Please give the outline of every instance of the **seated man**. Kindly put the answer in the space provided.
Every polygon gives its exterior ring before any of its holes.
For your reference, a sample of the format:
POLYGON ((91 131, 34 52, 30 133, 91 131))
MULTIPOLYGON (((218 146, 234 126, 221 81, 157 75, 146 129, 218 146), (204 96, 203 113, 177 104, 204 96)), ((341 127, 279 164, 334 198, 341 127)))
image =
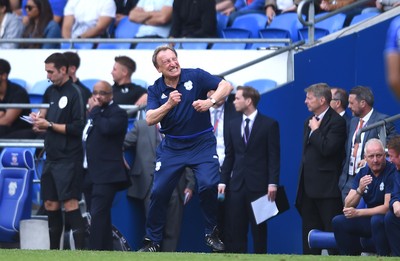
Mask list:
POLYGON ((387 237, 391 250, 391 256, 400 256, 400 172, 399 174, 400 166, 400 135, 397 135, 389 140, 387 145, 390 161, 394 163, 397 169, 397 171, 393 178, 393 191, 391 195, 390 206, 390 210, 386 213, 385 218, 385 228, 387 237))
POLYGON ((107 28, 111 25, 116 14, 116 6, 114 0, 99 0, 95 1, 77 0, 69 0, 66 5, 64 11, 64 20, 62 26, 62 38, 97 38, 107 36, 107 28))
POLYGON ((134 22, 141 24, 135 37, 140 38, 167 38, 169 35, 171 26, 172 10, 173 0, 159 1, 139 0, 135 8, 132 9, 129 14, 129 19, 134 22))
POLYGON ((352 188, 345 199, 345 205, 343 211, 343 215, 339 215, 333 218, 332 224, 336 241, 341 255, 360 255, 362 251, 362 247, 360 241, 361 237, 372 238, 377 254, 382 256, 386 256, 390 254, 390 250, 388 242, 386 238, 384 226, 384 217, 389 208, 389 204, 393 182, 392 178, 395 171, 394 165, 386 160, 384 146, 380 140, 373 138, 366 142, 364 154, 367 166, 363 167, 356 176, 353 183, 352 188), (368 208, 356 208, 362 197, 368 208))
MULTIPOLYGON (((32 126, 28 123, 20 119, 20 116, 25 115, 29 115, 31 111, 30 109, 11 108, 0 108, 0 138, 32 138, 29 131, 32 126), (26 132, 23 130, 29 130, 26 132)), ((26 90, 22 87, 8 80, 8 76, 10 72, 11 68, 9 62, 3 59, 0 59, 0 104, 13 103, 23 103, 28 104, 30 103, 28 94, 26 90)))

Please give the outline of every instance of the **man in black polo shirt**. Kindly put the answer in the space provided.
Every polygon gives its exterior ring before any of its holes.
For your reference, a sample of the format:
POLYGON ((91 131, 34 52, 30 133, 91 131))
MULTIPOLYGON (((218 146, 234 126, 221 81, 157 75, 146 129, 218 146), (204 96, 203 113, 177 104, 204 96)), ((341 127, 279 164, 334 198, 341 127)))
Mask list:
MULTIPOLYGON (((30 109, 10 108, 2 108, 0 111, 0 138, 32 138, 29 132, 31 128, 30 124, 20 119, 20 116, 24 115, 28 115, 31 111, 30 109)), ((30 103, 29 98, 27 92, 24 88, 19 85, 12 82, 7 78, 11 70, 9 62, 3 59, 0 59, 0 103, 2 104, 17 103, 26 104, 30 103)))
MULTIPOLYGON (((136 68, 136 63, 130 58, 126 56, 117 56, 111 73, 114 81, 113 90, 113 99, 117 104, 122 105, 138 105, 138 106, 147 104, 147 90, 144 88, 131 82, 131 75, 135 72, 136 68)), ((131 117, 136 117, 136 112, 133 116, 132 114, 131 117)))
POLYGON ((85 125, 85 107, 79 87, 72 82, 68 75, 68 61, 62 53, 54 53, 45 60, 45 69, 47 73, 47 77, 53 84, 45 91, 43 102, 49 104, 49 109, 42 109, 37 113, 31 113, 31 117, 33 121, 33 130, 37 132, 46 132, 45 141, 46 161, 43 170, 41 180, 41 197, 48 215, 50 242, 50 249, 60 249, 60 239, 64 227, 61 209, 61 202, 65 210, 65 227, 70 227, 72 231, 75 242, 75 248, 82 249, 84 245, 84 238, 85 224, 78 205, 78 200, 81 196, 81 185, 83 177, 83 155, 81 139, 83 130, 85 125))

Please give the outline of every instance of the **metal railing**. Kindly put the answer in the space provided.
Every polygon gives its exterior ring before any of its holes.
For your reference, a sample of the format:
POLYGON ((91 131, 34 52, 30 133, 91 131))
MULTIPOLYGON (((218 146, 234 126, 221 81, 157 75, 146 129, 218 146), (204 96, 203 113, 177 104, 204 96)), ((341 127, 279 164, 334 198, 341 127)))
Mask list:
MULTIPOLYGON (((22 147, 43 148, 44 146, 44 140, 42 139, 0 139, 0 148, 7 147, 22 147)), ((18 104, 15 103, 11 104, 0 104, 0 109, 5 108, 3 109, 10 108, 27 108, 31 109, 36 108, 49 108, 49 104, 18 104)), ((136 106, 138 105, 120 105, 120 107, 126 110, 128 115, 131 115, 146 108, 146 105, 136 106)))
POLYGON ((357 0, 354 2, 350 4, 338 9, 325 14, 317 18, 315 18, 315 12, 314 1, 316 0, 304 0, 298 5, 297 12, 298 18, 300 22, 304 25, 308 27, 308 44, 312 46, 315 42, 315 24, 326 19, 331 17, 339 13, 341 13, 360 6, 370 2, 370 0, 357 0), (303 17, 303 9, 306 4, 309 4, 308 15, 308 21, 305 21, 303 17))
POLYGON ((396 121, 396 120, 400 119, 400 114, 399 114, 389 117, 377 122, 362 128, 357 133, 355 139, 355 143, 360 143, 361 141, 361 134, 369 130, 380 127, 382 128, 379 131, 379 137, 385 148, 386 146, 386 124, 392 122, 396 121))
POLYGON ((285 43, 290 44, 292 39, 280 38, 282 39, 274 38, 209 38, 86 38, 88 39, 74 38, 67 39, 59 38, 15 38, 13 39, 0 39, 0 43, 65 43, 69 43, 71 48, 73 48, 75 43, 132 43, 130 44, 139 43, 163 43, 167 44, 171 43, 175 44, 180 43, 285 43))

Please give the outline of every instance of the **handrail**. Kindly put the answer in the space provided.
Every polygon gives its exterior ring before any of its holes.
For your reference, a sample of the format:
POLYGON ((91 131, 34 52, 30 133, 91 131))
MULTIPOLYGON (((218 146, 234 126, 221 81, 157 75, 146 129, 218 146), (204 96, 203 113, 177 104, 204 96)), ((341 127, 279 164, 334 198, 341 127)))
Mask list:
POLYGON ((170 43, 205 43, 203 42, 212 43, 287 43, 291 43, 291 39, 281 38, 282 39, 274 38, 88 38, 84 39, 80 38, 71 38, 67 39, 61 38, 23 38, 5 39, 1 38, 0 43, 69 43, 73 48, 73 44, 78 43, 163 43, 161 42, 170 43))
POLYGON ((290 51, 294 49, 299 46, 303 45, 305 42, 306 41, 302 40, 291 45, 280 48, 273 52, 249 62, 246 63, 221 73, 219 75, 224 77, 228 75, 236 72, 240 70, 258 63, 270 58, 271 58, 285 52, 290 51))
POLYGON ((328 12, 324 15, 321 16, 317 18, 315 18, 314 2, 316 0, 302 0, 298 6, 297 11, 298 18, 301 23, 306 26, 308 26, 308 43, 311 45, 315 43, 315 24, 319 22, 335 15, 342 12, 347 11, 355 7, 357 7, 369 2, 371 1, 369 0, 357 0, 354 2, 348 5, 342 7, 338 9, 328 12), (303 20, 303 15, 302 10, 307 3, 310 3, 309 8, 308 17, 308 21, 303 20))
POLYGON ((379 134, 380 139, 385 147, 386 147, 386 124, 394 121, 400 119, 400 114, 398 114, 393 116, 392 116, 379 121, 372 124, 368 125, 365 127, 364 127, 357 132, 355 139, 355 143, 360 143, 361 141, 361 134, 367 131, 378 127, 383 126, 380 131, 379 134))
MULTIPOLYGON (((49 108, 49 104, 33 104, 15 103, 4 103, 0 104, 0 109, 15 108, 21 109, 30 108, 28 109, 37 108, 45 108, 43 109, 49 108)), ((143 110, 146 106, 147 105, 142 106, 144 105, 137 106, 139 105, 132 105, 120 104, 122 105, 118 105, 123 109, 127 110, 130 112, 138 112, 136 111, 143 110)))

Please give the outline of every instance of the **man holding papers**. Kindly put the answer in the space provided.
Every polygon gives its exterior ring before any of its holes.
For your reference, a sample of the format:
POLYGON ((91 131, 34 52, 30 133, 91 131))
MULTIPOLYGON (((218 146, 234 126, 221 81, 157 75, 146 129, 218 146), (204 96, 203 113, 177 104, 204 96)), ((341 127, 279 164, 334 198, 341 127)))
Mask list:
POLYGON ((221 182, 218 187, 219 193, 226 193, 226 231, 225 243, 227 252, 247 253, 247 238, 248 228, 250 222, 252 233, 255 253, 267 253, 267 225, 265 221, 257 224, 255 215, 260 208, 252 208, 252 202, 265 196, 269 202, 275 201, 280 172, 280 142, 279 125, 277 121, 261 114, 256 108, 260 98, 258 91, 251 87, 245 86, 238 86, 234 103, 236 111, 243 113, 243 117, 237 117, 229 122, 227 139, 225 140, 226 152, 225 159, 222 167, 221 182))

